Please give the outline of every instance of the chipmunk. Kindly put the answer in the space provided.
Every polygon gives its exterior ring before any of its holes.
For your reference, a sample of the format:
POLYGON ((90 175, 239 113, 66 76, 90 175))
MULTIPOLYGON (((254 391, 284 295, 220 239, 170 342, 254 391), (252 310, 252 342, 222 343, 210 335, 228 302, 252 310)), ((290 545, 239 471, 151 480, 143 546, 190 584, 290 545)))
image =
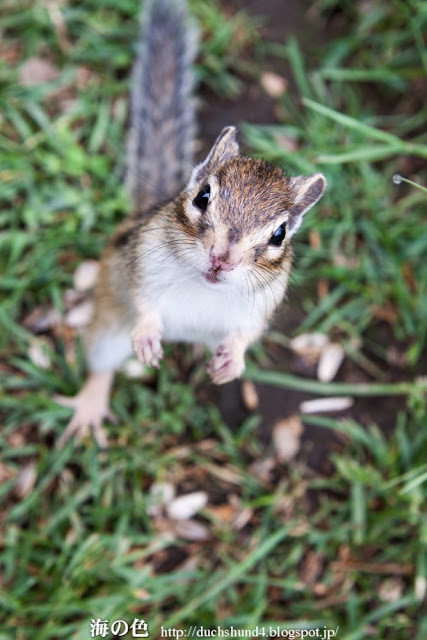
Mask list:
POLYGON ((193 63, 196 54, 197 32, 184 0, 148 0, 143 11, 140 46, 132 77, 130 129, 128 147, 127 183, 135 213, 120 226, 109 242, 102 257, 95 292, 95 314, 83 338, 90 373, 84 388, 73 398, 60 398, 60 402, 74 409, 74 414, 60 440, 61 445, 73 436, 83 438, 92 426, 94 437, 100 447, 108 446, 103 421, 113 418, 109 408, 109 397, 115 371, 133 351, 144 365, 158 367, 163 355, 162 341, 203 343, 213 354, 206 368, 214 384, 224 384, 240 376, 245 369, 244 356, 248 346, 260 337, 286 292, 292 260, 291 238, 300 226, 304 213, 320 199, 326 186, 325 177, 320 173, 304 177, 287 177, 282 170, 263 161, 240 155, 235 126, 228 126, 222 130, 204 161, 194 167, 195 112, 193 63))

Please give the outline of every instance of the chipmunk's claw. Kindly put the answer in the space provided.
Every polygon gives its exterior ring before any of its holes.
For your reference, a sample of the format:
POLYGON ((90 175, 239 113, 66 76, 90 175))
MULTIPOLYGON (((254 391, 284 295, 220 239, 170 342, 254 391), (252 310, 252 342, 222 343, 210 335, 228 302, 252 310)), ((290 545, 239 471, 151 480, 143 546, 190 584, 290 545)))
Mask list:
POLYGON ((217 349, 214 356, 212 357, 207 366, 207 370, 211 378, 212 382, 219 385, 224 384, 240 377, 244 369, 244 361, 243 356, 241 359, 235 358, 226 345, 220 345, 217 349))
POLYGON ((163 352, 161 344, 161 334, 145 335, 137 335, 139 334, 133 336, 132 340, 132 344, 134 352, 139 361, 148 366, 158 368, 161 360, 163 356, 163 352))

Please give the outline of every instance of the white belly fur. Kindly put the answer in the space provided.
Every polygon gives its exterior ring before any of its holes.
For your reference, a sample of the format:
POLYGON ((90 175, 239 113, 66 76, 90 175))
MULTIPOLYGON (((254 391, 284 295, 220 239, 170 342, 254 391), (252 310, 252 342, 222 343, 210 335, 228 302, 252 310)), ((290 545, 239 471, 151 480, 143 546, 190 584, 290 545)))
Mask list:
POLYGON ((221 284, 210 287, 193 280, 188 286, 168 287, 164 292, 160 292, 156 300, 156 308, 160 312, 163 324, 163 339, 169 341, 200 342, 214 349, 230 332, 242 331, 254 331, 259 327, 260 333, 264 324, 259 312, 260 305, 253 300, 234 291, 227 291, 221 284))

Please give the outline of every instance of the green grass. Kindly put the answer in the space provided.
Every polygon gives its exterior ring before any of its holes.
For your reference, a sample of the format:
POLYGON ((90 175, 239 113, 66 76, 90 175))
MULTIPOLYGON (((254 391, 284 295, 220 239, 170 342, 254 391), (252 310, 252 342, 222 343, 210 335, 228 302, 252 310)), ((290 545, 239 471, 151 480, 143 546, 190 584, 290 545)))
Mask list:
MULTIPOLYGON (((265 384, 322 395, 350 394, 383 404, 390 423, 378 425, 368 418, 358 421, 304 415, 306 430, 317 428, 335 436, 329 452, 331 470, 328 475, 308 467, 305 448, 289 466, 276 462, 271 445, 260 443, 257 430, 261 418, 255 414, 239 425, 227 425, 209 396, 202 368, 187 350, 169 347, 157 378, 147 383, 117 375, 112 403, 120 424, 109 427, 110 448, 101 454, 92 441, 58 450, 54 446, 70 414, 51 400, 54 393, 76 393, 85 376, 81 343, 72 331, 58 324, 43 331, 51 364, 46 370, 30 361, 27 350, 34 337, 24 320, 33 312, 52 308, 62 315, 66 312, 65 291, 72 286, 73 269, 85 258, 97 258, 110 232, 129 209, 122 184, 129 70, 138 24, 139 0, 89 0, 59 4, 67 30, 56 27, 45 5, 34 0, 2 2, 0 57, 0 346, 0 407, 3 427, 0 436, 0 639, 89 639, 91 619, 123 620, 146 619, 153 639, 165 628, 188 629, 193 625, 249 630, 268 629, 339 629, 338 639, 424 638, 427 630, 420 602, 427 580, 425 501, 426 461, 425 382, 421 378, 426 330, 426 193, 410 184, 393 184, 394 173, 426 187, 426 108, 417 92, 425 86, 426 58, 421 36, 427 20, 424 3, 373 0, 365 13, 348 3, 344 33, 329 39, 318 64, 308 72, 302 44, 291 38, 284 46, 262 43, 254 24, 243 13, 231 18, 218 12, 216 3, 192 2, 204 32, 197 74, 216 96, 237 96, 244 79, 267 50, 289 61, 300 98, 285 96, 281 105, 282 125, 244 128, 245 140, 255 152, 281 164, 290 173, 324 170, 330 184, 323 205, 310 212, 298 241, 295 283, 305 316, 300 331, 325 331, 344 346, 348 358, 367 372, 362 383, 336 382, 329 385, 274 369, 264 348, 253 349, 246 377, 265 384), (208 540, 189 539, 176 533, 164 515, 150 515, 153 483, 171 483, 180 494, 203 490, 208 492, 209 504, 196 519, 208 540), (35 55, 51 60, 59 75, 49 83, 28 89, 18 82, 20 64, 35 55), (400 409, 393 416, 386 406, 391 397, 400 397, 400 409), (402 368, 390 367, 392 349, 401 354, 402 368), (282 137, 297 141, 297 151, 286 152, 282 137), (320 277, 328 286, 320 297, 315 289, 320 277), (321 240, 314 248, 309 241, 315 233, 321 240)), ((320 0, 312 4, 319 22, 340 3, 320 0)))

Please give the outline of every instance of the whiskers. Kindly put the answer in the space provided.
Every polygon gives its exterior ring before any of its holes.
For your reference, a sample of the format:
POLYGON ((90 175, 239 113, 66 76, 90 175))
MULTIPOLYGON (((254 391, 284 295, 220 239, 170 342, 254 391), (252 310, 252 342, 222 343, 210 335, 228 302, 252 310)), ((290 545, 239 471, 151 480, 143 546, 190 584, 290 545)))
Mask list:
POLYGON ((246 290, 247 296, 252 298, 252 302, 250 314, 252 315, 255 308, 255 304, 263 303, 263 312, 265 324, 266 324, 272 312, 278 307, 282 300, 288 284, 287 273, 282 271, 278 273, 276 270, 273 271, 266 266, 258 263, 254 263, 245 275, 244 281, 242 285, 242 290, 246 283, 246 290))

